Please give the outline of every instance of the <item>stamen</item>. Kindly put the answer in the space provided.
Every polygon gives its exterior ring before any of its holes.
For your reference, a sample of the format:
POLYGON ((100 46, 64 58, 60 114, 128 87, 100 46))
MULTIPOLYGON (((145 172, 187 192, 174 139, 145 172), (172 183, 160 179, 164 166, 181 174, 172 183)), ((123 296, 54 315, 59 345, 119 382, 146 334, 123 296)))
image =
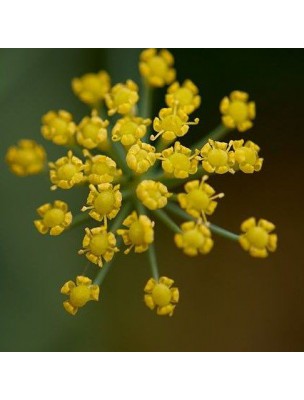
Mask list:
POLYGON ((150 135, 150 140, 153 141, 154 141, 160 136, 164 133, 164 130, 163 130, 159 132, 155 135, 150 135))

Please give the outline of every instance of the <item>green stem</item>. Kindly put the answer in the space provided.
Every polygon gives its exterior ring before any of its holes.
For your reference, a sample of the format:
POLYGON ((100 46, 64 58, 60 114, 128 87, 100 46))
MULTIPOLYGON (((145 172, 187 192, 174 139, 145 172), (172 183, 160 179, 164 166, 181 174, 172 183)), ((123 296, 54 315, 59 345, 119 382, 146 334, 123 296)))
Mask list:
POLYGON ((158 209, 159 210, 153 210, 153 214, 155 214, 157 218, 161 220, 166 226, 174 232, 176 233, 180 233, 181 230, 180 229, 176 223, 162 210, 158 209))
POLYGON ((192 145, 191 148, 194 149, 200 149, 204 146, 203 145, 207 143, 209 139, 212 139, 217 141, 221 139, 227 134, 232 131, 231 130, 231 129, 226 128, 224 125, 220 124, 215 129, 205 136, 200 140, 192 145))
POLYGON ((141 116, 144 118, 151 118, 152 114, 152 108, 153 92, 153 88, 150 86, 143 80, 142 86, 143 84, 143 90, 141 108, 141 116))
MULTIPOLYGON (((231 240, 238 241, 239 239, 239 235, 233 233, 225 229, 213 224, 209 223, 208 227, 209 227, 212 232, 219 235, 229 239, 231 240)), ((170 203, 167 205, 167 209, 171 211, 174 214, 184 219, 190 220, 194 220, 195 222, 195 218, 194 218, 189 215, 175 204, 170 203)))
MULTIPOLYGON (((167 188, 174 188, 178 186, 182 185, 188 181, 189 177, 185 179, 169 178, 164 175, 163 172, 162 172, 152 178, 153 179, 159 180, 159 181, 167 186, 167 188)), ((208 174, 200 165, 196 173, 190 176, 191 180, 200 178, 204 175, 208 174)))
POLYGON ((148 255, 151 271, 153 277, 157 282, 159 278, 158 264, 157 266, 157 263, 156 254, 155 250, 154 243, 151 243, 148 248, 148 255))
POLYGON ((71 224, 69 228, 70 229, 74 228, 90 220, 91 218, 89 214, 83 212, 81 213, 80 213, 75 216, 73 216, 73 219, 71 224))
MULTIPOLYGON (((117 216, 114 221, 110 228, 111 233, 115 233, 117 229, 121 226, 124 219, 125 219, 131 208, 131 202, 128 202, 122 209, 117 216)), ((111 261, 105 263, 96 276, 94 282, 94 284, 99 285, 101 285, 103 281, 111 267, 113 263, 115 256, 114 256, 111 261)), ((117 241, 117 245, 121 245, 121 237, 118 237, 117 241)))
POLYGON ((107 151, 113 160, 116 161, 119 166, 122 170, 125 175, 130 175, 130 170, 128 167, 126 162, 124 149, 123 149, 121 144, 112 142, 111 141, 109 149, 107 151))

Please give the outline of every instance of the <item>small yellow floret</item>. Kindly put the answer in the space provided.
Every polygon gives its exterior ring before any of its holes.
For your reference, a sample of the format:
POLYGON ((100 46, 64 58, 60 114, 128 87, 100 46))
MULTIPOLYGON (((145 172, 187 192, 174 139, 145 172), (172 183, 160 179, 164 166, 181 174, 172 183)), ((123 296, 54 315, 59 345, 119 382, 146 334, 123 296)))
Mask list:
POLYGON ((151 135, 150 139, 155 141, 160 135, 164 141, 170 142, 174 140, 178 137, 182 137, 187 133, 189 129, 189 125, 196 125, 199 123, 199 119, 197 117, 194 122, 187 122, 189 118, 185 111, 174 106, 174 108, 164 108, 160 110, 159 115, 159 119, 157 116, 153 122, 153 129, 158 133, 155 135, 151 135))
POLYGON ((35 219, 34 224, 39 232, 42 234, 50 233, 50 235, 55 236, 60 235, 63 231, 69 227, 72 222, 72 213, 68 209, 68 205, 64 202, 59 200, 55 200, 53 204, 47 203, 41 206, 37 210, 37 212, 42 219, 36 220, 35 219))
POLYGON ((120 209, 122 201, 122 196, 120 190, 119 192, 120 185, 113 186, 111 183, 103 183, 98 185, 97 184, 97 189, 93 184, 89 185, 90 191, 88 196, 87 201, 88 206, 82 207, 81 211, 90 210, 89 215, 94 219, 98 221, 104 221, 106 227, 107 225, 107 219, 112 219, 116 216, 120 209))
POLYGON ((108 113, 110 116, 118 113, 123 115, 131 113, 133 109, 139 98, 138 91, 138 87, 135 82, 131 80, 127 80, 125 84, 120 83, 113 86, 111 90, 105 97, 106 104, 108 108, 108 113))
POLYGON ((80 100, 89 105, 95 107, 99 106, 104 99, 105 95, 109 92, 111 86, 110 77, 106 71, 101 71, 97 73, 88 73, 79 78, 74 78, 72 81, 72 89, 75 94, 80 100))
POLYGON ((201 98, 198 94, 198 89, 191 80, 187 80, 183 82, 182 86, 177 82, 175 82, 168 88, 165 100, 166 100, 166 104, 170 107, 174 107, 176 104, 188 114, 192 113, 195 109, 199 108, 201 102, 201 98))
POLYGON ((153 242, 154 238, 154 223, 146 215, 142 215, 138 216, 135 210, 123 221, 123 225, 129 229, 118 229, 117 234, 122 236, 125 245, 130 246, 124 253, 128 254, 134 246, 135 253, 141 253, 147 250, 149 245, 153 242))
POLYGON ((43 147, 34 141, 32 140, 22 139, 24 140, 19 140, 17 145, 9 147, 6 154, 6 161, 9 166, 10 170, 15 174, 19 176, 25 176, 37 174, 41 172, 44 169, 46 160, 46 153, 43 147))
POLYGON ((252 173, 256 171, 260 171, 262 167, 263 162, 263 158, 258 158, 258 154, 260 150, 259 146, 251 141, 247 141, 244 145, 244 139, 233 142, 233 147, 235 151, 235 164, 234 169, 239 169, 245 173, 252 173))
POLYGON ((254 257, 259 257, 263 258, 268 256, 268 251, 273 252, 277 249, 277 235, 269 232, 272 232, 275 228, 274 224, 264 219, 260 219, 257 224, 255 218, 251 217, 243 222, 241 226, 241 230, 246 233, 240 235, 239 240, 242 247, 245 251, 249 251, 249 254, 254 257))
POLYGON ((50 111, 42 117, 42 122, 41 133, 45 139, 50 140, 54 143, 58 145, 72 145, 74 142, 74 137, 76 130, 76 125, 73 121, 72 115, 68 112, 64 110, 59 110, 58 112, 50 111))
POLYGON ((122 144, 127 147, 132 145, 137 142, 137 140, 145 136, 147 128, 151 123, 151 119, 144 119, 140 117, 132 117, 128 116, 118 120, 113 128, 112 133, 112 140, 116 142, 120 140, 122 144))
POLYGON ((74 315, 77 313, 78 309, 86 305, 87 302, 93 300, 98 302, 100 289, 98 285, 92 284, 92 280, 84 276, 77 276, 76 280, 76 284, 72 281, 66 282, 61 289, 61 293, 69 296, 69 300, 64 301, 63 305, 66 311, 72 315, 74 315))
POLYGON ((192 155, 190 149, 186 147, 181 145, 180 142, 175 142, 174 145, 169 148, 164 150, 161 157, 158 158, 162 161, 162 166, 163 170, 169 174, 173 174, 175 178, 183 179, 188 177, 188 176, 197 172, 198 161, 197 156, 197 151, 192 155))
POLYGON ((186 183, 184 188, 186 193, 180 193, 177 197, 181 207, 189 214, 195 218, 199 218, 203 217, 205 223, 206 222, 206 218, 205 214, 212 215, 218 205, 216 199, 224 197, 224 194, 222 193, 216 195, 214 189, 210 185, 205 182, 209 177, 205 175, 201 180, 202 181, 197 180, 191 181, 186 183))
POLYGON ((194 221, 184 222, 181 226, 182 232, 175 234, 175 242, 178 248, 182 248, 184 253, 189 256, 195 256, 199 253, 206 254, 210 252, 213 246, 213 241, 211 237, 211 233, 209 229, 205 225, 200 223, 195 223, 194 221))
POLYGON ((83 172, 84 166, 81 159, 73 155, 71 149, 64 158, 63 156, 54 163, 52 162, 49 163, 50 171, 50 179, 54 186, 51 186, 51 190, 55 190, 58 187, 64 189, 71 189, 74 185, 83 181, 83 172))
POLYGON ((83 240, 83 249, 79 250, 79 255, 85 254, 88 260, 102 268, 103 264, 102 258, 107 262, 113 258, 115 252, 118 252, 119 250, 116 246, 116 239, 113 233, 107 231, 106 227, 102 226, 102 227, 93 228, 93 229, 86 228, 85 231, 86 233, 83 240))
POLYGON ((117 169, 117 166, 114 160, 104 155, 98 155, 92 156, 89 151, 83 150, 84 155, 87 157, 84 168, 84 173, 90 183, 95 185, 103 183, 108 183, 112 182, 120 177, 122 173, 121 169, 117 169))
POLYGON ((156 151, 154 147, 146 143, 142 143, 139 139, 136 144, 132 145, 127 152, 126 161, 129 168, 138 174, 141 174, 145 172, 152 166, 155 164, 157 157, 156 151))
POLYGON ((144 180, 137 185, 136 192, 137 196, 140 201, 150 210, 154 210, 165 207, 167 204, 167 200, 173 193, 169 193, 167 187, 162 183, 151 180, 144 180))
POLYGON ((209 139, 208 143, 203 146, 200 153, 202 157, 202 166, 204 170, 210 173, 214 172, 219 174, 223 174, 227 172, 234 173, 234 169, 232 168, 235 162, 234 157, 234 152, 229 150, 233 144, 232 140, 228 144, 224 142, 220 142, 209 139))
POLYGON ((222 117, 222 121, 225 126, 230 129, 236 129, 241 132, 243 132, 249 129, 253 126, 252 120, 254 120, 256 115, 255 106, 255 102, 248 102, 249 95, 247 93, 240 91, 234 91, 230 93, 230 97, 226 97, 221 101, 220 106, 220 110, 223 115, 222 117))
POLYGON ((89 116, 84 117, 78 126, 76 135, 77 141, 80 145, 88 149, 99 148, 97 149, 105 150, 108 148, 107 129, 109 121, 101 119, 98 115, 97 111, 93 110, 90 118, 89 116))
POLYGON ((156 49, 145 49, 141 54, 140 57, 139 69, 141 74, 145 79, 149 85, 156 87, 162 87, 173 82, 176 76, 176 72, 173 67, 174 63, 174 59, 171 53, 167 50, 161 50, 157 53, 156 49))
POLYGON ((175 308, 179 300, 179 289, 171 286, 175 283, 172 279, 165 277, 160 277, 157 282, 154 278, 149 279, 144 289, 145 294, 144 299, 146 306, 152 310, 156 307, 157 315, 165 316, 164 315, 172 316, 175 308))

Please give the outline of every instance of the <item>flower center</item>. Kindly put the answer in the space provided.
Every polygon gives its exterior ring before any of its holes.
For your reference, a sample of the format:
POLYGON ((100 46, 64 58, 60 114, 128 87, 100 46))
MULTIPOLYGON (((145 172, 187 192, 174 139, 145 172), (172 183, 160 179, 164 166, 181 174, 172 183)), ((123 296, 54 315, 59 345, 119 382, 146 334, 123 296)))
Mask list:
POLYGON ((56 130, 56 134, 63 135, 67 132, 68 124, 66 121, 58 117, 54 119, 51 124, 54 129, 56 130))
POLYGON ((173 131, 174 133, 178 133, 182 127, 183 126, 183 122, 178 115, 169 115, 162 120, 162 129, 166 131, 173 131))
POLYGON ((91 251, 94 255, 99 256, 104 254, 108 248, 109 242, 108 243, 108 238, 106 233, 94 235, 91 239, 89 244, 91 251))
POLYGON ((210 202, 210 200, 207 194, 203 191, 199 189, 195 189, 188 193, 187 195, 187 199, 189 202, 191 207, 192 207, 198 211, 202 211, 201 210, 205 211, 207 208, 210 202))
POLYGON ((154 303, 158 306, 162 307, 167 305, 170 304, 171 298, 172 297, 170 287, 169 289, 166 285, 159 283, 154 288, 152 292, 152 296, 154 303))
POLYGON ((114 97, 114 101, 116 105, 119 105, 130 102, 129 101, 130 93, 130 89, 126 88, 120 88, 120 90, 116 93, 115 93, 114 97))
POLYGON ((57 175, 60 180, 69 180, 74 176, 77 171, 76 166, 71 163, 68 163, 58 168, 57 175))
POLYGON ((222 166, 227 165, 228 157, 228 155, 226 151, 219 149, 212 149, 208 154, 208 160, 211 165, 216 166, 222 166))
POLYGON ((193 247, 198 248, 202 246, 204 242, 204 236, 195 228, 185 232, 183 235, 184 240, 186 245, 193 247))
POLYGON ((188 158, 185 154, 177 153, 173 153, 170 157, 169 155, 169 159, 172 164, 174 168, 186 171, 189 171, 190 167, 190 163, 189 156, 188 158))
POLYGON ((18 153, 18 161, 21 165, 26 166, 33 164, 36 160, 37 159, 36 155, 33 150, 19 150, 18 153))
POLYGON ((248 108, 246 103, 239 101, 233 101, 229 106, 229 110, 228 112, 229 114, 233 119, 236 123, 240 123, 246 121, 248 118, 248 108))
POLYGON ((45 213, 45 214, 43 218, 43 223, 49 228, 59 225, 64 221, 64 217, 65 215, 62 209, 54 208, 49 210, 45 213))
POLYGON ((136 131, 136 130, 138 127, 138 125, 134 122, 130 121, 126 121, 121 127, 120 131, 121 135, 135 135, 136 131))
POLYGON ((110 168, 106 163, 102 162, 97 162, 99 163, 94 163, 92 166, 92 173, 99 175, 110 174, 110 168))
POLYGON ((143 227, 140 221, 136 221, 132 223, 129 230, 129 235, 131 242, 135 245, 140 245, 144 243, 144 236, 145 232, 143 227))
POLYGON ((74 287, 71 291, 70 296, 70 300, 71 304, 75 307, 83 307, 90 299, 90 291, 89 287, 84 285, 79 285, 81 286, 74 287))
POLYGON ((99 193, 94 202, 94 207, 99 214, 102 215, 106 215, 113 209, 114 205, 115 199, 114 195, 112 191, 106 190, 106 191, 99 193))
POLYGON ((148 62, 152 75, 156 75, 162 77, 163 77, 166 75, 168 67, 167 66, 166 62, 159 56, 155 56, 148 62))
POLYGON ((88 78, 87 76, 84 82, 85 89, 97 95, 100 95, 100 92, 103 92, 103 86, 99 79, 97 77, 93 76, 89 76, 88 78))
POLYGON ((174 93, 175 98, 179 103, 182 106, 186 105, 191 104, 193 98, 193 94, 192 93, 189 89, 185 88, 179 88, 175 94, 174 93))
POLYGON ((87 123, 82 130, 83 136, 86 138, 94 140, 92 141, 96 140, 99 129, 97 125, 92 123, 87 123))
POLYGON ((253 150, 253 149, 246 147, 241 147, 235 151, 235 158, 238 162, 243 163, 254 165, 256 162, 257 158, 256 151, 253 150))
POLYGON ((246 235, 249 242, 254 246, 258 248, 263 248, 267 245, 268 241, 268 234, 263 228, 259 227, 254 227, 250 228, 246 235))

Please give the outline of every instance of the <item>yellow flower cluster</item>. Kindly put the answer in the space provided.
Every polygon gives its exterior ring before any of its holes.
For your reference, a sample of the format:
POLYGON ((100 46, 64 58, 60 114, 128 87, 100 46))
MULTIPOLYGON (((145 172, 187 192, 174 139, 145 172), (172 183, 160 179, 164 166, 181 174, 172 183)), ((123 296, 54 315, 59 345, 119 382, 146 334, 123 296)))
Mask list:
MULTIPOLYGON (((240 236, 213 224, 209 221, 224 193, 218 193, 207 181, 209 175, 241 172, 251 174, 261 170, 263 163, 259 146, 252 141, 239 138, 225 142, 220 139, 233 129, 244 132, 253 126, 255 115, 255 103, 249 100, 249 95, 241 91, 234 91, 220 102, 222 124, 212 132, 200 138, 196 144, 187 147, 180 142, 199 122, 199 117, 189 118, 199 108, 201 101, 198 87, 189 79, 181 83, 177 81, 173 55, 167 50, 146 49, 140 54, 139 69, 143 81, 141 93, 138 86, 132 79, 112 86, 110 77, 106 71, 91 73, 73 79, 72 88, 75 95, 90 108, 90 112, 75 121, 71 113, 65 110, 47 112, 42 118, 41 135, 56 145, 68 147, 67 154, 48 164, 51 189, 66 190, 81 186, 88 199, 82 201, 81 213, 72 214, 67 203, 61 200, 41 205, 37 210, 39 218, 33 222, 39 233, 55 236, 82 224, 84 235, 78 253, 99 268, 94 280, 82 274, 76 277, 76 282, 67 281, 61 289, 61 293, 69 297, 63 304, 66 311, 73 315, 91 300, 98 301, 100 287, 118 251, 122 251, 126 254, 147 252, 152 274, 144 288, 144 304, 161 316, 172 316, 179 299, 179 290, 172 279, 164 276, 159 277, 154 241, 156 219, 174 232, 174 243, 185 255, 190 257, 209 254, 215 242, 211 234, 217 234, 237 242, 253 257, 265 257, 277 248, 277 235, 273 232, 276 226, 264 219, 250 218, 242 223, 240 236), (155 115, 151 115, 152 108, 149 102, 151 91, 168 85, 164 103, 155 115), (174 222, 173 216, 183 219, 179 226, 174 222), (178 189, 182 182, 183 190, 178 189)), ((32 140, 24 139, 8 149, 6 160, 12 172, 20 176, 32 175, 43 171, 46 165, 46 154, 43 148, 32 140)))

